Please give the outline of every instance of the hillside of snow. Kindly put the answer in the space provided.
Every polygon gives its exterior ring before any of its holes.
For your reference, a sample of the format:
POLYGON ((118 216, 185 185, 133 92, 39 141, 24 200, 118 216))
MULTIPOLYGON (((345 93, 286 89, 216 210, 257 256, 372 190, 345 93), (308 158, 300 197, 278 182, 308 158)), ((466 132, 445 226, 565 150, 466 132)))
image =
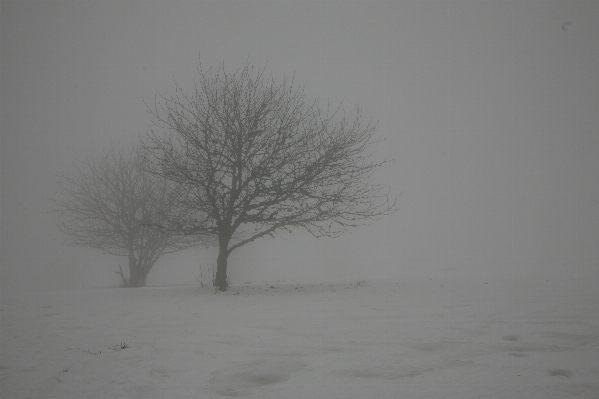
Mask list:
POLYGON ((337 284, 261 283, 231 286, 224 294, 211 287, 186 286, 131 289, 114 288, 26 293, 3 298, 2 305, 1 397, 6 398, 216 398, 225 397, 264 398, 544 398, 599 398, 599 297, 594 276, 580 275, 566 279, 528 275, 489 279, 448 272, 428 277, 394 281, 372 281, 337 284))

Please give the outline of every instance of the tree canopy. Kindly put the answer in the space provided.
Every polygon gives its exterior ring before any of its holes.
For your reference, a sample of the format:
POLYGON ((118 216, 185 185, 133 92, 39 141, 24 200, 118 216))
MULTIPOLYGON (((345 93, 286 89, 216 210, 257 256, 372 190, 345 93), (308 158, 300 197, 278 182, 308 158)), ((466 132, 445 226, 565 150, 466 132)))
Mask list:
POLYGON ((300 227, 315 236, 336 237, 349 228, 360 225, 389 214, 394 211, 394 202, 373 178, 374 173, 385 161, 375 161, 373 148, 376 123, 364 119, 360 108, 349 114, 341 108, 322 107, 318 100, 307 102, 304 87, 295 86, 293 79, 278 81, 271 75, 246 63, 245 67, 232 73, 227 72, 223 65, 216 71, 204 71, 199 67, 200 80, 188 91, 176 84, 174 94, 159 96, 149 110, 155 119, 155 127, 144 141, 149 167, 154 174, 181 186, 185 193, 183 203, 190 214, 202 214, 202 218, 189 217, 167 224, 179 226, 172 232, 181 235, 212 234, 219 243, 216 283, 226 290, 227 258, 232 251, 261 237, 300 227))
POLYGON ((57 201, 58 223, 59 229, 69 237, 69 245, 73 245, 97 249, 109 254, 127 257, 129 261, 129 279, 123 275, 122 269, 118 272, 122 278, 124 286, 131 287, 143 286, 151 268, 162 255, 206 243, 209 237, 200 235, 192 236, 176 235, 168 231, 152 228, 151 223, 164 223, 168 220, 180 218, 182 209, 177 203, 184 191, 169 180, 150 174, 146 170, 146 158, 135 149, 128 152, 111 149, 97 162, 89 160, 79 163, 73 176, 64 178, 65 184, 62 195, 57 201))

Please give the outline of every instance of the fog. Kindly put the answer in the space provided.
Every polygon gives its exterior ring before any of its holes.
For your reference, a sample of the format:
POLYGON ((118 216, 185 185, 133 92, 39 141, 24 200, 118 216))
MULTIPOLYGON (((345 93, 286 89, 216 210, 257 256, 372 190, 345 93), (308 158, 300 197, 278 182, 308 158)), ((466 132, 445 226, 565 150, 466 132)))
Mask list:
MULTIPOLYGON (((381 170, 377 179, 399 198, 396 214, 335 239, 316 239, 299 230, 280 238, 260 240, 234 251, 228 262, 232 284, 250 281, 327 281, 398 277, 456 270, 490 274, 532 274, 562 276, 596 271, 599 260, 599 24, 598 2, 502 1, 295 2, 3 1, 1 12, 1 291, 82 288, 118 285, 120 277, 114 273, 125 260, 95 251, 67 246, 55 223, 51 200, 60 190, 61 176, 72 174, 74 161, 96 157, 112 145, 129 148, 148 132, 152 119, 143 102, 152 103, 156 94, 174 90, 174 80, 185 86, 196 79, 199 54, 204 68, 217 67, 223 60, 227 69, 239 68, 247 60, 281 78, 295 74, 296 81, 307 84, 307 94, 351 110, 355 103, 378 122, 379 156, 395 159, 381 170)), ((215 248, 163 256, 148 276, 148 285, 191 284, 202 270, 214 267, 217 253, 215 248)))

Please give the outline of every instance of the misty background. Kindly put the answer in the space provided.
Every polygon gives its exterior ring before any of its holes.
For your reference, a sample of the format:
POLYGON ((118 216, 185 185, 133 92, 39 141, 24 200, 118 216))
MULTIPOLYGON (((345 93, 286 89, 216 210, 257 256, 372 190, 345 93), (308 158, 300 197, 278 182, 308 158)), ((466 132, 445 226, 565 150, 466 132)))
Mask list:
MULTIPOLYGON (((184 87, 196 79, 199 54, 204 68, 216 68, 222 61, 230 72, 248 61, 280 78, 293 75, 298 83, 307 85, 308 98, 317 97, 351 111, 356 103, 378 123, 378 156, 395 159, 379 172, 377 180, 399 198, 396 214, 335 239, 315 239, 300 230, 281 238, 259 240, 234 251, 228 261, 232 284, 265 281, 340 281, 460 272, 504 276, 527 274, 565 278, 573 274, 597 276, 599 260, 599 3, 592 1, 409 1, 251 2, 144 1, 2 1, 1 8, 1 142, 1 291, 100 287, 119 285, 120 277, 113 273, 126 259, 65 245, 66 239, 57 229, 51 199, 60 192, 61 176, 72 175, 75 160, 96 159, 113 144, 118 148, 131 148, 146 134, 152 121, 143 102, 153 103, 155 94, 174 91, 174 80, 184 87)), ((148 285, 193 284, 201 269, 215 268, 217 248, 186 251, 161 257, 148 276, 148 285)))

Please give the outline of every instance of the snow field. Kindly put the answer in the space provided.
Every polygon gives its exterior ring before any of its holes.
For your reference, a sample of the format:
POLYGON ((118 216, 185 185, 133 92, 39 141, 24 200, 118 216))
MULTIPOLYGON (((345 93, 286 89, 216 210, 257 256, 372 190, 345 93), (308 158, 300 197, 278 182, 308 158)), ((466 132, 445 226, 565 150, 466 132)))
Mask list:
POLYGON ((468 278, 456 272, 403 281, 376 281, 330 284, 287 284, 275 283, 232 286, 225 294, 210 287, 149 287, 138 289, 97 289, 25 293, 2 299, 1 397, 7 398, 217 398, 222 397, 283 398, 599 398, 599 296, 588 278, 565 281, 527 277, 498 279, 468 278))

